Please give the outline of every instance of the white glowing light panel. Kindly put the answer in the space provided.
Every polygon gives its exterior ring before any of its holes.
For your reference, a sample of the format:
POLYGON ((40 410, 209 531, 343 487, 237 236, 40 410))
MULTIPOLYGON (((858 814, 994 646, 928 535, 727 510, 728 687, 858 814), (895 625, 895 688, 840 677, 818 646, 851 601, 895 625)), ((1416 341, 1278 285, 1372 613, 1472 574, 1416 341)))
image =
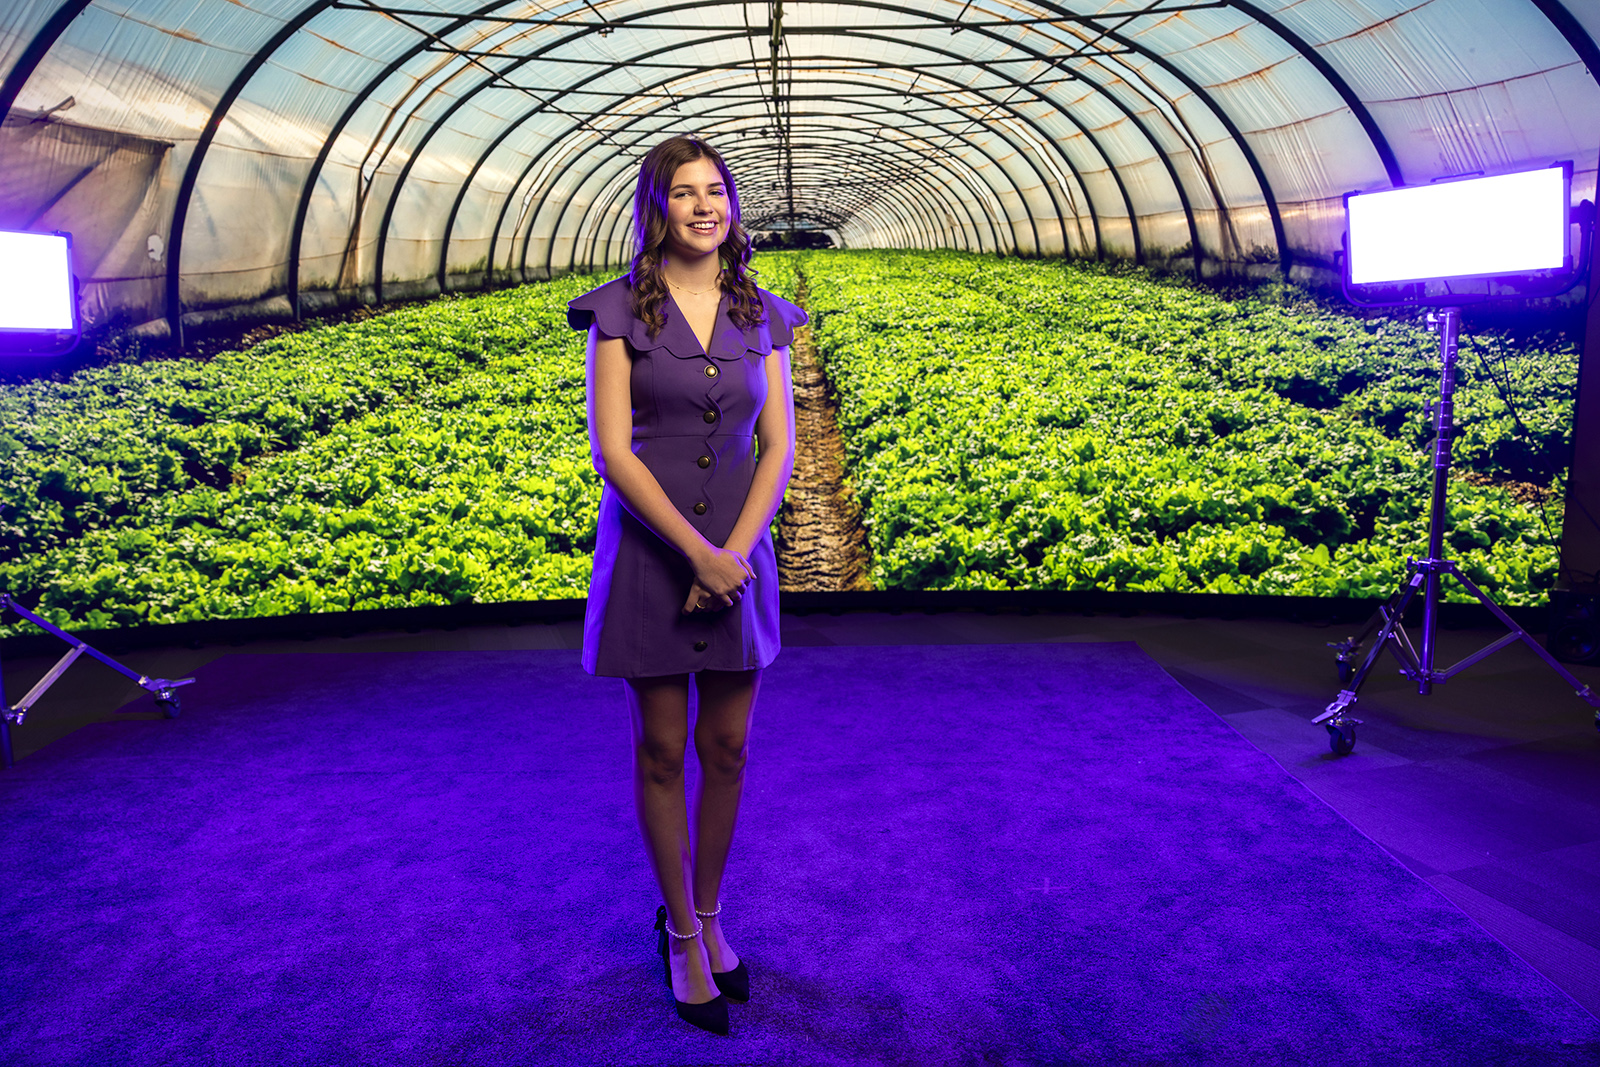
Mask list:
POLYGON ((1538 170, 1346 197, 1351 283, 1366 284, 1563 270, 1567 265, 1569 208, 1566 170, 1559 166, 1538 170))
POLYGON ((69 257, 68 237, 62 235, 0 231, 0 330, 73 331, 76 327, 73 311, 73 288, 69 257))

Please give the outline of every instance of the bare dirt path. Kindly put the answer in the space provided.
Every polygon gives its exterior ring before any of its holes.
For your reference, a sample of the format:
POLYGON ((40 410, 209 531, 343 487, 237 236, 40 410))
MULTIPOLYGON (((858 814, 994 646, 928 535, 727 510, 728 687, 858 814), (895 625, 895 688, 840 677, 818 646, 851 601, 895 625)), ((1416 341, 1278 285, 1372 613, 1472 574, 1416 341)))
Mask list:
MULTIPOLYGON (((780 573, 780 588, 785 591, 849 591, 870 589, 870 559, 858 506, 844 484, 844 451, 836 419, 837 407, 807 326, 797 329, 791 356, 796 422, 796 462, 780 514, 776 551, 780 573)), ((797 296, 804 307, 807 289, 802 276, 797 296)))

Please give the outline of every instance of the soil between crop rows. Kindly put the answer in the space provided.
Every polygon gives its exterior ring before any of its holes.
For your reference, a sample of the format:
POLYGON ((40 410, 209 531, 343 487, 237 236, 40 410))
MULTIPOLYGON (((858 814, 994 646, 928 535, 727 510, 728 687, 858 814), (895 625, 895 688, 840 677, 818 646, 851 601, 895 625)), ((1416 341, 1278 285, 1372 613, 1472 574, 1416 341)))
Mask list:
MULTIPOLYGON (((859 509, 844 483, 844 451, 828 380, 812 343, 810 325, 797 329, 791 355, 796 427, 796 459, 780 516, 776 548, 782 591, 850 591, 870 589, 870 561, 859 509)), ((807 290, 802 278, 797 294, 803 307, 807 290)))

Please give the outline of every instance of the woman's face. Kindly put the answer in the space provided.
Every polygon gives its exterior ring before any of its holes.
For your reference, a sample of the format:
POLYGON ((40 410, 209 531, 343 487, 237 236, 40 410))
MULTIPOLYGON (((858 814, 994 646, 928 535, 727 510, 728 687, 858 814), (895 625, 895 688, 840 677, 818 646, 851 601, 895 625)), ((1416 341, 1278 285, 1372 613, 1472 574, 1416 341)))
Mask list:
POLYGON ((729 203, 728 192, 719 170, 710 159, 704 157, 682 164, 674 175, 667 196, 667 232, 665 240, 669 251, 687 257, 697 257, 715 253, 727 236, 729 203))

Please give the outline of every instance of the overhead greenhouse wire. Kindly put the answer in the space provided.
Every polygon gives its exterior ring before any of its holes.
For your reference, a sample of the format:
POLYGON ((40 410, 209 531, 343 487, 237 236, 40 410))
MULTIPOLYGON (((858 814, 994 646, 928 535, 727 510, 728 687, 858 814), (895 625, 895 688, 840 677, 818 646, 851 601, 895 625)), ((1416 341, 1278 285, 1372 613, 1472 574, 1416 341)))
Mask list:
POLYGON ((586 116, 560 108, 546 100, 536 90, 510 81, 482 62, 480 57, 484 55, 495 55, 501 58, 513 58, 505 53, 483 53, 469 54, 454 48, 433 32, 397 15, 393 9, 387 8, 370 1, 359 4, 340 4, 347 9, 367 9, 393 19, 407 28, 432 40, 435 44, 427 51, 437 51, 463 58, 472 66, 490 75, 496 86, 513 90, 526 94, 557 113, 571 117, 583 128, 597 133, 604 143, 610 143, 604 131, 593 126, 591 120, 594 116, 586 116))

